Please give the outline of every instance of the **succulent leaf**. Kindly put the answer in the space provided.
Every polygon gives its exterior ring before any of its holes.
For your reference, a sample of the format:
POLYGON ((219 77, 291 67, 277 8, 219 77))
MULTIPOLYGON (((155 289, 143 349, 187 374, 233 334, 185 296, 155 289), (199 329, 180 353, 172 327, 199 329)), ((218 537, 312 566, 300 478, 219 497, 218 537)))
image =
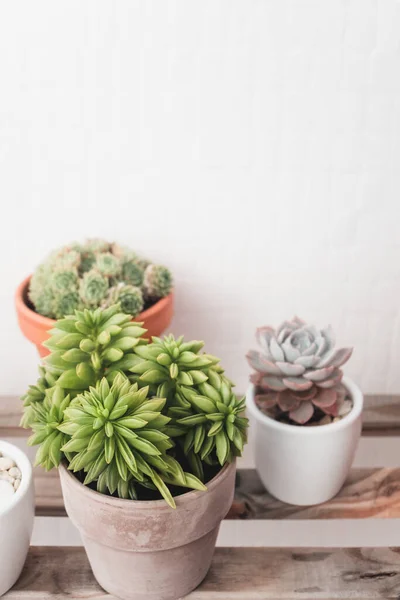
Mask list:
POLYGON ((276 330, 268 326, 259 328, 255 334, 262 351, 249 350, 247 360, 255 372, 251 375, 251 381, 257 386, 256 401, 261 410, 278 418, 286 415, 290 421, 299 424, 308 423, 313 416, 316 407, 326 414, 333 415, 338 411, 345 398, 344 388, 340 384, 343 374, 340 368, 351 356, 352 348, 335 348, 333 331, 330 326, 320 330, 295 316, 291 321, 285 321, 276 330), (329 396, 325 393, 329 391, 329 396))

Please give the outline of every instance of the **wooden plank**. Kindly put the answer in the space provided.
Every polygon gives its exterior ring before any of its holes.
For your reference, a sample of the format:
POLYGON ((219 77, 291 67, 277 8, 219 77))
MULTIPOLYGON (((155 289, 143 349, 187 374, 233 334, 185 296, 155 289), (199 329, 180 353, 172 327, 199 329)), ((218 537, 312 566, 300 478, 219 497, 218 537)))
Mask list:
MULTIPOLYGON (((298 598, 325 600, 358 600, 390 598, 400 598, 400 548, 311 549, 217 548, 215 553, 210 571, 201 585, 186 598, 193 600, 291 600, 298 598)), ((31 547, 26 564, 18 582, 4 597, 10 600, 45 600, 49 598, 89 598, 93 600, 104 600, 112 597, 105 593, 95 581, 83 548, 31 547)))
MULTIPOLYGON (((352 470, 344 487, 335 498, 321 505, 310 507, 299 507, 285 504, 277 500, 268 494, 261 482, 256 471, 252 469, 240 469, 237 474, 237 485, 234 504, 227 518, 255 519, 355 519, 368 517, 381 518, 395 518, 400 517, 400 469, 389 469, 356 469, 352 470)), ((36 512, 37 516, 65 516, 65 512, 59 479, 57 471, 46 472, 40 468, 35 468, 36 512)))
POLYGON ((45 470, 40 467, 35 467, 34 472, 35 495, 36 501, 36 508, 35 512, 36 516, 66 516, 58 471, 54 470, 46 472, 45 470))
MULTIPOLYGON (((363 435, 385 436, 388 435, 400 435, 400 395, 365 395, 365 406, 363 416, 363 435)), ((5 437, 26 437, 30 432, 19 427, 20 417, 21 419, 22 404, 20 400, 17 396, 0 396, 0 438, 5 437)))
POLYGON ((17 437, 21 436, 24 437, 30 433, 19 426, 22 412, 22 401, 16 396, 0 396, 0 438, 7 437, 17 437))
POLYGON ((400 469, 381 468, 383 469, 353 469, 350 473, 345 485, 336 497, 325 503, 316 506, 302 507, 285 504, 272 497, 265 489, 255 469, 240 469, 237 474, 237 482, 234 502, 227 518, 252 519, 354 519, 370 517, 379 518, 400 518, 400 469))

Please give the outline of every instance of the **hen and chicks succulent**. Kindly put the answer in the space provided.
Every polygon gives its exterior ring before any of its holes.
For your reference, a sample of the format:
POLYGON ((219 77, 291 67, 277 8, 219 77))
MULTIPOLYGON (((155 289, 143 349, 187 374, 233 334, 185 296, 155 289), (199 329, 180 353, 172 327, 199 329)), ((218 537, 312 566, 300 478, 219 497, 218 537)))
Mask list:
POLYGON ((71 244, 53 252, 35 271, 31 278, 28 295, 36 311, 46 317, 58 319, 85 308, 108 307, 120 301, 122 311, 135 317, 146 307, 150 306, 170 293, 173 285, 171 272, 165 266, 152 264, 129 249, 100 239, 92 239, 83 244, 71 244))

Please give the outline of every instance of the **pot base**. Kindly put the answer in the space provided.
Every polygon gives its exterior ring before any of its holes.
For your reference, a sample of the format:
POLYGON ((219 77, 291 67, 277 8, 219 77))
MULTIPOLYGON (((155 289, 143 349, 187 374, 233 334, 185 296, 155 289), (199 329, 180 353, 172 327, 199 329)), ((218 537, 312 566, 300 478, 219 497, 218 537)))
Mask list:
POLYGON ((184 597, 197 587, 205 577, 210 567, 219 528, 218 526, 202 537, 186 545, 166 550, 145 552, 123 551, 106 546, 82 535, 84 545, 95 577, 101 587, 109 593, 123 600, 177 600, 184 597))

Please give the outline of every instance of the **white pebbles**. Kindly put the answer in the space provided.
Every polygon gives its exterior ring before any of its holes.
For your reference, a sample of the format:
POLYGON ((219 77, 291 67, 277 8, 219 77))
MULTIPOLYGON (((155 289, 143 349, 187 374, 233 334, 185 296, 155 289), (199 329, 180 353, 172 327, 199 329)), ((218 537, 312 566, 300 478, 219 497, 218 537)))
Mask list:
POLYGON ((0 510, 6 507, 8 503, 20 485, 21 479, 21 472, 14 460, 6 456, 3 456, 0 452, 0 510))

